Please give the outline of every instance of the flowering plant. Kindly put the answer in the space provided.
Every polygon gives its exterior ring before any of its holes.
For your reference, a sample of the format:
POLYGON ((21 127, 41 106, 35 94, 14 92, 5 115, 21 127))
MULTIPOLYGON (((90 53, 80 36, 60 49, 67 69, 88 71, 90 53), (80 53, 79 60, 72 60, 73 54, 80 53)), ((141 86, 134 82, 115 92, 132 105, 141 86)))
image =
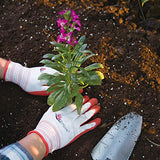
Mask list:
POLYGON ((59 18, 57 22, 58 27, 60 27, 60 34, 57 38, 57 42, 50 42, 54 47, 53 51, 58 52, 58 54, 45 54, 41 63, 45 64, 45 66, 50 67, 58 71, 57 73, 51 74, 44 73, 40 75, 39 80, 47 80, 47 84, 49 87, 47 92, 52 94, 50 94, 47 100, 48 105, 53 105, 53 111, 57 111, 71 103, 73 98, 75 98, 75 103, 77 107, 77 112, 80 114, 81 109, 83 101, 83 97, 79 91, 89 85, 101 85, 101 82, 104 77, 100 71, 96 71, 95 69, 104 67, 99 63, 95 63, 90 65, 83 68, 81 65, 88 59, 94 55, 90 50, 86 50, 87 44, 83 44, 85 39, 85 36, 80 37, 78 42, 73 34, 74 31, 81 31, 81 24, 78 16, 75 12, 69 9, 59 12, 63 19, 59 18))

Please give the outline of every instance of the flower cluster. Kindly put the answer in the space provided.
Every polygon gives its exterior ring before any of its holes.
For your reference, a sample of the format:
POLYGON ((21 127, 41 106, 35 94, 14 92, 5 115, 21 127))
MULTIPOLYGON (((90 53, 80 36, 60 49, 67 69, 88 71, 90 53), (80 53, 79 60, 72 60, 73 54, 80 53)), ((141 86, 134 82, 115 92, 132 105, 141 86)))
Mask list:
POLYGON ((68 10, 64 10, 58 13, 61 15, 63 15, 64 19, 59 18, 57 21, 58 28, 59 26, 60 28, 60 35, 58 35, 57 39, 57 43, 63 42, 67 42, 70 45, 75 46, 78 42, 74 36, 73 33, 74 30, 76 30, 80 31, 81 25, 79 18, 79 17, 75 12, 73 9, 72 12, 69 8, 68 10))

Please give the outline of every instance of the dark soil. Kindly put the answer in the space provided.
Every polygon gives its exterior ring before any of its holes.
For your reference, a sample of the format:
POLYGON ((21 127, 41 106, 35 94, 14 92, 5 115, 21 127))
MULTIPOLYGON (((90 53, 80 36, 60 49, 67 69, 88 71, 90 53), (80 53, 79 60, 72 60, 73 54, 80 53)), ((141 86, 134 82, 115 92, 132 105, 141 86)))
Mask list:
MULTIPOLYGON (((79 16, 82 24, 82 28, 81 35, 86 35, 86 41, 89 49, 96 53, 96 57, 90 59, 89 63, 98 62, 104 64, 104 69, 100 70, 104 73, 105 77, 101 86, 91 86, 85 89, 83 95, 87 94, 91 97, 97 97, 100 103, 101 111, 94 117, 100 117, 102 121, 101 125, 94 130, 82 136, 76 141, 68 146, 53 153, 44 158, 46 160, 56 159, 57 160, 91 160, 91 152, 94 147, 103 136, 120 117, 134 110, 143 117, 143 125, 141 134, 129 160, 160 160, 160 56, 160 18, 159 9, 160 4, 151 2, 147 2, 142 9, 145 17, 143 17, 137 0, 131 1, 105 0, 101 1, 79 0, 61 0, 57 1, 49 0, 40 0, 35 2, 34 0, 24 0, 18 1, 12 0, 0 0, 0 57, 12 60, 28 67, 41 66, 39 62, 44 54, 51 52, 51 47, 49 41, 54 40, 58 34, 58 30, 56 22, 58 18, 58 12, 67 8, 74 9, 79 16)), ((34 129, 41 117, 48 108, 47 102, 47 97, 35 96, 27 94, 18 85, 0 80, 0 125, 1 129, 0 134, 0 141, 1 147, 15 142, 26 135, 30 130, 34 129)))

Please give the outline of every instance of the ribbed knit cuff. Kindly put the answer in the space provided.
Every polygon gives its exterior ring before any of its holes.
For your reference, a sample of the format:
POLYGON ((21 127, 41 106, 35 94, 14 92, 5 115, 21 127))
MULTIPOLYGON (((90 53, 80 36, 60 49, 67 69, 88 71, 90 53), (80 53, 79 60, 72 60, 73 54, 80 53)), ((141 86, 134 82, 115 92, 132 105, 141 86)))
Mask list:
POLYGON ((53 151, 58 149, 61 148, 61 139, 58 131, 54 125, 46 120, 42 120, 44 121, 40 121, 37 126, 36 129, 28 133, 28 134, 35 133, 39 135, 42 139, 46 147, 46 153, 45 155, 49 154, 47 153, 52 153, 53 151))

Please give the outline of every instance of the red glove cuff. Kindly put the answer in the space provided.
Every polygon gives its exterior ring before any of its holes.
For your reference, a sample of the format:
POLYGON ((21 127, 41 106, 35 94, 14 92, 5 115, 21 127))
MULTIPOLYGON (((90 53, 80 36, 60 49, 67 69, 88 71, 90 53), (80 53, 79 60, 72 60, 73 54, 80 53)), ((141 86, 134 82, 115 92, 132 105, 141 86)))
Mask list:
POLYGON ((9 60, 6 65, 4 72, 4 80, 5 82, 6 73, 9 65, 11 61, 12 60, 9 60))

